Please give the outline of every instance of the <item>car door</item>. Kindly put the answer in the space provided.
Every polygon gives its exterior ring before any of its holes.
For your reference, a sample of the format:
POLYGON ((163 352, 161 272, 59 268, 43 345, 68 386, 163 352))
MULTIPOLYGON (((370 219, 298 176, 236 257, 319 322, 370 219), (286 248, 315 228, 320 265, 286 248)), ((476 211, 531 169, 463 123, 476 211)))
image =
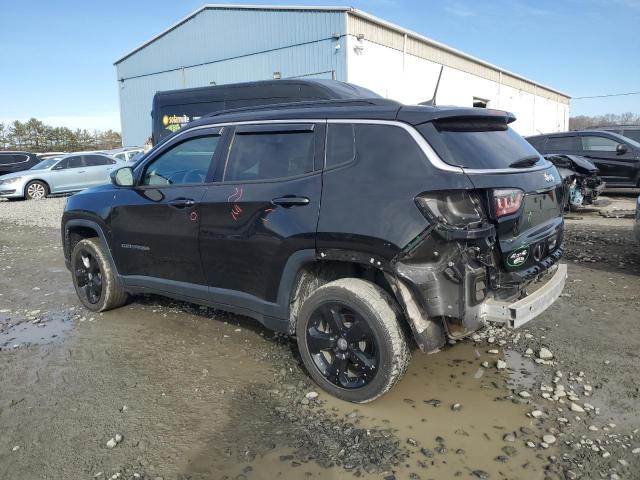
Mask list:
POLYGON ((617 138, 603 135, 589 134, 581 137, 582 143, 582 155, 590 160, 599 168, 601 177, 610 185, 634 185, 636 181, 638 168, 638 160, 634 154, 634 149, 617 138), (627 151, 622 152, 618 150, 618 145, 623 145, 627 151))
POLYGON ((81 189, 82 177, 85 172, 85 168, 84 160, 82 155, 75 155, 63 158, 57 165, 53 167, 50 177, 50 187, 52 192, 56 193, 74 191, 81 189))
POLYGON ((238 306, 269 315, 274 311, 269 309, 276 303, 281 279, 291 255, 315 255, 315 239, 321 195, 321 164, 319 160, 323 158, 325 123, 321 122, 288 124, 275 123, 237 126, 234 130, 226 160, 218 166, 216 176, 217 182, 208 187, 202 202, 202 218, 200 226, 200 248, 204 270, 213 301, 238 306))
POLYGON ((211 178, 222 130, 217 128, 186 131, 156 151, 135 168, 136 186, 132 188, 121 188, 116 191, 110 222, 113 236, 114 255, 119 274, 124 275, 129 285, 154 288, 175 293, 179 291, 187 297, 206 296, 207 289, 200 259, 198 237, 201 212, 200 202, 206 190, 206 183, 211 178))
POLYGON ((110 174, 116 165, 116 161, 113 159, 105 155, 92 154, 90 155, 84 155, 84 159, 86 166, 84 179, 86 180, 85 188, 109 183, 110 179, 110 174))

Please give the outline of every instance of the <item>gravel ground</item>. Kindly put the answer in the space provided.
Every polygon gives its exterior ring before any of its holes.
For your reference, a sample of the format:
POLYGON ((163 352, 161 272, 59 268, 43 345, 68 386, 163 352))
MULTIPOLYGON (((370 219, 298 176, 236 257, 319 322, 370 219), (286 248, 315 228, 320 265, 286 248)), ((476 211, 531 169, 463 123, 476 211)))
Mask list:
POLYGON ((640 405, 637 320, 640 307, 640 255, 631 235, 631 220, 603 219, 594 211, 578 212, 579 220, 567 221, 566 243, 570 277, 562 297, 545 313, 517 332, 493 326, 470 338, 429 357, 416 351, 406 376, 391 392, 369 405, 347 404, 319 392, 303 370, 294 342, 265 330, 249 319, 159 297, 141 296, 125 307, 98 316, 80 308, 62 259, 58 229, 64 198, 25 202, 0 202, 0 477, 14 480, 86 478, 109 479, 158 478, 182 480, 338 478, 413 479, 467 478, 514 479, 640 479, 640 405))
POLYGON ((27 226, 33 226, 59 228, 64 207, 66 204, 66 197, 56 197, 39 200, 21 201, 12 201, 0 200, 0 220, 16 225, 27 226))

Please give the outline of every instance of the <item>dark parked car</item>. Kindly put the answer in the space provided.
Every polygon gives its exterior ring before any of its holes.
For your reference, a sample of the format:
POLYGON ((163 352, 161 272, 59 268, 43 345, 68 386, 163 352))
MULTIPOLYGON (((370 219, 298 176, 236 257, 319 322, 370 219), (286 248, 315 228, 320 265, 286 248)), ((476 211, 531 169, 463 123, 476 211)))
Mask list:
POLYGON ((636 141, 636 142, 640 142, 640 125, 619 125, 615 126, 611 126, 595 127, 589 130, 597 130, 610 131, 624 136, 632 139, 636 141))
POLYGON ((581 206, 593 204, 597 199, 601 192, 605 189, 606 183, 600 178, 598 168, 586 158, 573 155, 565 155, 555 154, 553 155, 545 155, 545 158, 554 164, 557 168, 565 184, 565 209, 570 210, 581 206))
POLYGON ((541 154, 559 154, 578 155, 586 158, 595 164, 598 169, 603 180, 611 187, 633 187, 640 186, 640 143, 630 138, 612 132, 587 130, 534 136, 526 138, 541 154))
POLYGON ((409 334, 423 351, 434 352, 451 340, 466 337, 492 320, 516 328, 540 314, 561 294, 566 278, 566 265, 558 263, 563 251, 562 181, 557 170, 507 125, 516 119, 506 112, 470 108, 406 106, 380 98, 365 102, 331 101, 245 110, 211 116, 191 123, 150 151, 135 166, 122 168, 112 174, 113 184, 87 190, 69 198, 62 220, 64 256, 81 303, 91 311, 104 311, 124 305, 130 294, 150 292, 247 315, 276 331, 296 336, 302 359, 312 378, 325 390, 347 401, 368 402, 383 394, 401 378, 410 360, 409 334), (526 289, 539 281, 536 291, 527 296, 526 289))
POLYGON ((368 89, 343 82, 327 80, 311 80, 287 79, 241 83, 156 92, 153 99, 152 115, 152 144, 156 144, 163 138, 175 132, 190 122, 206 115, 225 110, 273 104, 319 100, 350 99, 380 97, 368 89))
POLYGON ((38 164, 41 160, 36 154, 19 151, 2 151, 0 154, 0 176, 11 173, 27 170, 38 164))

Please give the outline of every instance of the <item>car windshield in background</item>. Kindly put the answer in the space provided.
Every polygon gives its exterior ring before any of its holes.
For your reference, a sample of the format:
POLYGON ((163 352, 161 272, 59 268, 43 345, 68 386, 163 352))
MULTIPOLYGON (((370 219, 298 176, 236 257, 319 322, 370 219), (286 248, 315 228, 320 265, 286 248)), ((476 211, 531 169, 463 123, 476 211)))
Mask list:
POLYGON ((541 161, 545 161, 529 143, 502 121, 482 119, 449 119, 418 125, 417 128, 428 141, 441 158, 448 164, 471 169, 507 169, 526 158, 529 164, 521 166, 531 166, 536 163, 534 156, 541 161))
POLYGON ((41 170, 49 168, 56 164, 58 162, 59 158, 52 158, 50 159, 46 159, 32 167, 30 170, 41 170))

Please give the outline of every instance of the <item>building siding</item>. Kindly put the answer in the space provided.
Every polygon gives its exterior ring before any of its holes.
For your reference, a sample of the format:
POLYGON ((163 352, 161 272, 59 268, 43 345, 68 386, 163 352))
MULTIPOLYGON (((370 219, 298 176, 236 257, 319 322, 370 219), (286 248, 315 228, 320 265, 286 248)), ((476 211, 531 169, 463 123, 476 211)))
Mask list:
POLYGON ((153 96, 157 91, 222 84, 272 79, 274 72, 280 72, 283 78, 334 78, 346 81, 346 49, 344 12, 312 11, 207 9, 116 64, 120 103, 120 114, 124 145, 142 145, 151 133, 151 110, 153 96), (337 43, 341 48, 335 49, 337 43))
MULTIPOLYGON (((495 80, 458 68, 445 64, 436 99, 437 103, 442 105, 473 106, 474 97, 488 101, 487 107, 509 111, 515 114, 517 119, 513 126, 518 133, 525 135, 563 131, 568 127, 569 105, 555 94, 553 100, 540 95, 541 88, 514 77, 512 83, 500 82, 500 74, 495 80)), ((436 56, 434 60, 408 53, 365 39, 359 40, 349 34, 347 43, 348 81, 370 89, 387 98, 391 98, 407 104, 415 104, 427 101, 432 98, 444 59, 436 56)))
POLYGON ((439 104, 471 106, 475 96, 488 101, 488 107, 512 111, 518 118, 513 127, 523 135, 561 131, 568 127, 569 97, 408 31, 356 10, 240 7, 205 7, 116 63, 123 145, 141 145, 151 134, 151 112, 153 95, 158 91, 270 79, 279 71, 282 78, 334 78, 366 87, 386 97, 410 104, 426 101, 432 96, 441 66, 444 68, 437 99, 439 104))

